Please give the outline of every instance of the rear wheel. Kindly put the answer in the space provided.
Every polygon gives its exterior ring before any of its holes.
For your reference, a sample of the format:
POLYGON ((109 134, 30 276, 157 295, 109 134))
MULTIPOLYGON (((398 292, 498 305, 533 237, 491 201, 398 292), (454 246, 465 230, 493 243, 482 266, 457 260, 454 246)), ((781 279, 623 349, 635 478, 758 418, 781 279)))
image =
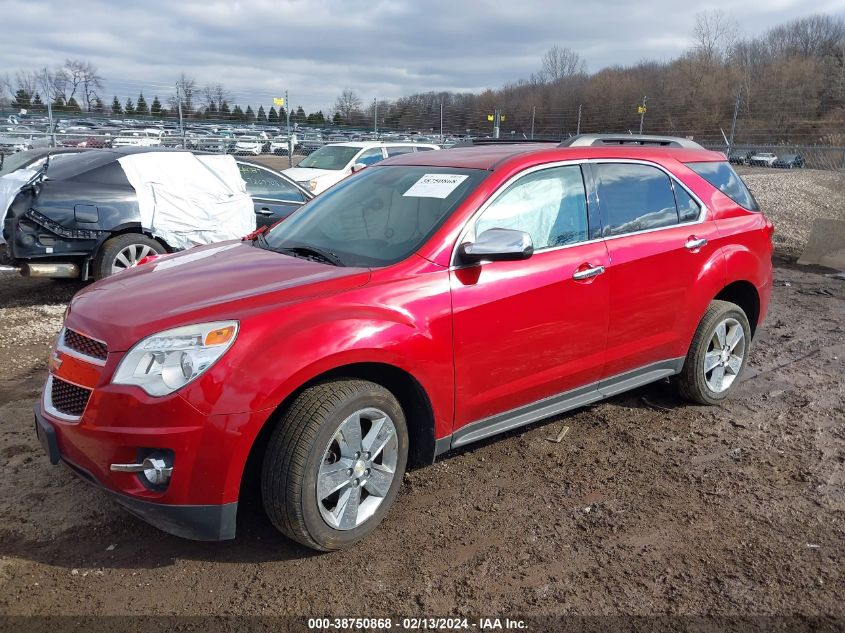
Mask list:
POLYGON ((740 307, 730 302, 715 300, 708 307, 695 333, 682 371, 673 381, 681 396, 698 403, 711 405, 719 403, 730 395, 747 363, 751 340, 751 330, 746 315, 740 307))
POLYGON ((406 467, 409 441, 404 413, 394 395, 380 385, 367 381, 349 379, 322 383, 303 391, 286 411, 270 438, 263 462, 261 487, 264 505, 271 522, 287 536, 311 548, 326 551, 345 548, 362 539, 377 527, 395 500, 406 467))
POLYGON ((129 233, 116 236, 106 241, 102 246, 94 261, 94 273, 95 279, 101 279, 135 266, 140 260, 149 255, 158 254, 163 254, 167 252, 163 245, 157 241, 144 235, 136 233, 129 233))

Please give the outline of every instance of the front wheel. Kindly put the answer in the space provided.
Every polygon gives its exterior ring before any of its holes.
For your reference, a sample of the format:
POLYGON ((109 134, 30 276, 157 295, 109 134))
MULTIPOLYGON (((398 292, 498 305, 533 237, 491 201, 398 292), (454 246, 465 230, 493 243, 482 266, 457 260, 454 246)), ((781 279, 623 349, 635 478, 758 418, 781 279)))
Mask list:
POLYGON ((730 395, 747 363, 751 340, 751 328, 744 312, 737 304, 714 299, 709 305, 695 333, 681 373, 672 380, 681 396, 698 403, 710 405, 718 404, 730 395))
POLYGON ((349 379, 322 383, 304 390, 283 414, 269 441, 264 458, 261 481, 263 503, 271 522, 285 535, 313 549, 327 551, 349 547, 373 531, 385 516, 396 498, 406 466, 409 442, 404 412, 393 394, 382 386, 368 381, 349 379))

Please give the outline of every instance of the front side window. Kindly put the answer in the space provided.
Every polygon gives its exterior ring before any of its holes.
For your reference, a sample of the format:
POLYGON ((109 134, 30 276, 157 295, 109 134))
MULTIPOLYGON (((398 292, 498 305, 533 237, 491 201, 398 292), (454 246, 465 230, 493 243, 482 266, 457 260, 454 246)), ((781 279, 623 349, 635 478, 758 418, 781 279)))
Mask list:
POLYGON ((753 196, 744 183, 728 162, 695 162, 685 164, 710 184, 741 206, 748 210, 759 211, 759 206, 753 196))
POLYGON ((593 166, 599 182, 599 197, 603 215, 605 236, 612 236, 674 225, 679 221, 672 185, 668 175, 659 169, 648 165, 619 163, 600 163, 593 166))
POLYGON ((513 183, 493 201, 477 220, 474 228, 476 237, 486 230, 494 228, 512 229, 529 233, 536 251, 585 241, 588 233, 587 211, 585 188, 580 167, 576 164, 546 169, 529 174, 513 183))
POLYGON ((373 148, 365 151, 355 159, 355 164, 363 164, 369 166, 384 159, 381 148, 373 148))
POLYGON ((305 201, 301 191, 285 179, 269 171, 256 166, 244 163, 238 163, 241 176, 245 182, 247 191, 251 197, 273 200, 297 202, 305 201))
POLYGON ((417 251, 465 198, 490 173, 485 170, 456 168, 381 165, 364 170, 339 183, 308 203, 266 235, 266 247, 283 253, 295 252, 299 249, 316 249, 327 254, 341 265, 360 267, 382 267, 401 261, 417 251))

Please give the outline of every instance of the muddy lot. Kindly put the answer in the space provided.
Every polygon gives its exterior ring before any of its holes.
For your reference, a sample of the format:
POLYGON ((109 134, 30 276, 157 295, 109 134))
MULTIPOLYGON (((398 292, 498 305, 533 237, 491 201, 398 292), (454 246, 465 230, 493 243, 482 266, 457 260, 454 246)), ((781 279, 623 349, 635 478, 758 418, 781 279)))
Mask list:
POLYGON ((195 543, 168 536, 136 520, 62 467, 51 467, 34 436, 31 409, 43 380, 48 350, 75 285, 0 274, 0 560, 0 614, 31 615, 282 615, 393 616, 555 614, 602 615, 775 615, 832 616, 835 630, 845 623, 845 281, 779 259, 775 272, 776 286, 768 321, 754 342, 749 369, 735 397, 720 408, 695 407, 677 400, 662 382, 448 456, 432 466, 408 473, 396 507, 375 535, 351 551, 318 556, 274 532, 252 490, 242 502, 235 542, 195 543), (565 425, 570 429, 562 443, 549 442, 565 425))

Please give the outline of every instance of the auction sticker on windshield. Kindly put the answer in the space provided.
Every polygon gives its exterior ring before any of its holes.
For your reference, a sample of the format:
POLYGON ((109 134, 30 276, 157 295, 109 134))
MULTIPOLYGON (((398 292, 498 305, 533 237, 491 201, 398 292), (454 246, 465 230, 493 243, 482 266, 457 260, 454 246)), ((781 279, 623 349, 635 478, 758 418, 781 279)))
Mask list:
POLYGON ((465 175, 443 174, 425 174, 402 195, 405 197, 423 197, 445 199, 469 176, 465 175))

